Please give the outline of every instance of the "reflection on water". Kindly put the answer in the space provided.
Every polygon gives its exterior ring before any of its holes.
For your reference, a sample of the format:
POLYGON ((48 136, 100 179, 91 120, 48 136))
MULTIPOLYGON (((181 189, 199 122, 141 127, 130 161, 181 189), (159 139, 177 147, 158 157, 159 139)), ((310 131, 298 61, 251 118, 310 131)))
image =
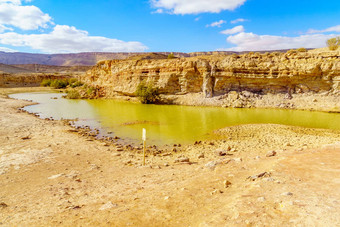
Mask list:
POLYGON ((231 109, 211 107, 197 107, 166 105, 145 105, 112 100, 69 100, 61 98, 63 94, 55 93, 22 93, 9 95, 13 98, 31 100, 40 104, 25 107, 25 110, 35 113, 39 113, 42 118, 46 118, 51 117, 55 119, 78 119, 77 125, 87 125, 101 129, 103 133, 112 132, 112 135, 127 139, 132 142, 140 142, 141 136, 142 128, 146 128, 149 142, 157 144, 170 143, 186 143, 206 138, 207 134, 216 129, 234 125, 254 123, 269 123, 300 126, 307 127, 333 129, 340 129, 340 114, 303 111, 283 110, 261 109, 231 109))

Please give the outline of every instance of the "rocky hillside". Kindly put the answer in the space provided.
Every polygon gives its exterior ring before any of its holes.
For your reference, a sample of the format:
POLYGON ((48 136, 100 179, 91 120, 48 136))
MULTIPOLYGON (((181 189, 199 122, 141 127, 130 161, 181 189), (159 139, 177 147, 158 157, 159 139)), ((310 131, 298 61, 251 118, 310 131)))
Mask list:
POLYGON ((34 72, 29 69, 27 69, 19 67, 13 65, 9 65, 1 64, 0 62, 0 73, 29 73, 34 72))
POLYGON ((251 53, 238 55, 234 54, 230 55, 220 56, 215 55, 173 59, 139 60, 115 60, 101 61, 94 67, 82 78, 85 82, 104 90, 107 96, 111 96, 116 93, 132 95, 141 81, 153 82, 160 90, 163 94, 172 94, 195 93, 203 91, 205 97, 211 97, 215 94, 225 94, 231 91, 249 91, 262 94, 271 93, 286 93, 290 94, 311 92, 318 93, 325 91, 330 91, 339 92, 340 88, 340 57, 339 52, 293 52, 281 53, 277 52, 260 54, 261 53, 251 53))

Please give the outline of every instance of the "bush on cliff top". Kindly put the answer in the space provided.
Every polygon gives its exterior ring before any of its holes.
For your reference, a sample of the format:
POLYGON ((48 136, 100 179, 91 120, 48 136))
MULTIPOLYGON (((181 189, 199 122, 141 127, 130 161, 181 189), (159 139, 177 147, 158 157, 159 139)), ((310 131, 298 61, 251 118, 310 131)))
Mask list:
POLYGON ((155 88, 151 83, 147 84, 144 82, 143 82, 138 85, 135 93, 138 98, 140 99, 143 104, 147 104, 156 103, 159 99, 159 92, 158 88, 155 88))
POLYGON ((331 50, 337 50, 339 48, 340 44, 340 37, 336 37, 338 38, 332 38, 327 40, 327 45, 330 51, 331 50))

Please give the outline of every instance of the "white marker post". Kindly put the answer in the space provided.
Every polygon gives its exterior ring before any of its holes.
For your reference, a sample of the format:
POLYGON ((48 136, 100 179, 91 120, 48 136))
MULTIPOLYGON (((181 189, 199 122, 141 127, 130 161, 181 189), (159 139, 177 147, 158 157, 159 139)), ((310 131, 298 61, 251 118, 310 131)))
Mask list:
POLYGON ((146 147, 146 130, 147 129, 143 128, 142 138, 143 142, 143 164, 145 167, 145 159, 146 153, 145 155, 146 147))

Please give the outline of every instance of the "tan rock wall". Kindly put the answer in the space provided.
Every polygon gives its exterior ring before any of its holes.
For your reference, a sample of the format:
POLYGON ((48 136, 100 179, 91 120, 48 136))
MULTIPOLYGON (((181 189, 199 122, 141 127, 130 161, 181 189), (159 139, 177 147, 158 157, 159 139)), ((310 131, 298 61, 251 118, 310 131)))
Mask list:
POLYGON ((318 92, 334 90, 338 93, 340 84, 340 57, 339 53, 316 53, 269 53, 265 54, 253 53, 241 55, 215 56, 204 56, 188 58, 172 59, 138 60, 110 60, 100 62, 83 76, 82 80, 87 83, 104 89, 108 95, 116 92, 129 95, 132 95, 141 81, 153 82, 155 86, 159 87, 162 93, 169 94, 195 92, 199 92, 203 91, 206 97, 211 97, 215 94, 222 94, 234 90, 238 91, 247 90, 255 92, 270 93, 278 93, 289 92, 293 93, 314 92, 318 92))

